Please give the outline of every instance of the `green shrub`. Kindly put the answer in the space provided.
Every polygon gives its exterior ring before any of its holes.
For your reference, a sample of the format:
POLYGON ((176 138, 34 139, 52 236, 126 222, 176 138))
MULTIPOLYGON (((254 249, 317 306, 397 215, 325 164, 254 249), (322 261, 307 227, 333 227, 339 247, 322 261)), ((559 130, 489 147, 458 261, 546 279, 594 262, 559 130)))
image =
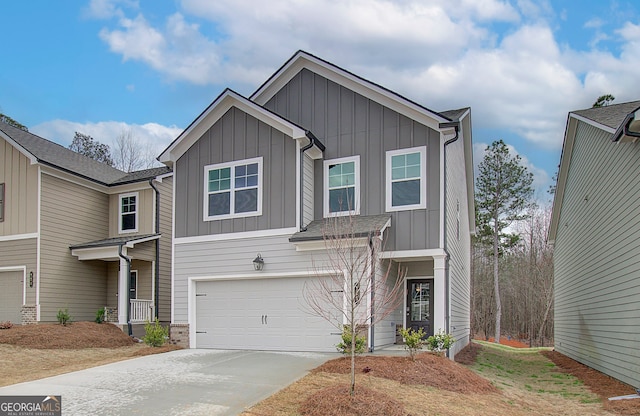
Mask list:
POLYGON ((441 352, 450 348, 454 344, 455 340, 451 334, 444 333, 443 331, 439 331, 438 333, 432 336, 428 337, 426 342, 429 350, 436 352, 441 352))
POLYGON ((156 318, 154 322, 152 323, 148 321, 145 324, 145 335, 142 340, 148 345, 154 347, 159 347, 165 344, 168 337, 168 328, 163 327, 156 318))
POLYGON ((421 328, 417 331, 410 329, 403 328, 399 331, 404 339, 405 343, 405 348, 408 352, 412 360, 415 360, 415 356, 419 350, 423 348, 424 343, 424 339, 425 334, 423 328, 421 328))
POLYGON ((57 319, 58 323, 64 326, 65 326, 70 323, 71 323, 72 319, 68 311, 68 308, 63 309, 59 309, 57 313, 57 319))
MULTIPOLYGON (((346 355, 351 354, 352 339, 351 328, 352 327, 344 325, 342 336, 342 341, 336 345, 336 349, 340 352, 346 355)), ((361 354, 366 352, 366 337, 356 334, 355 345, 355 354, 361 354)))
POLYGON ((105 310, 106 309, 102 308, 96 311, 95 322, 99 324, 103 323, 105 320, 105 310))

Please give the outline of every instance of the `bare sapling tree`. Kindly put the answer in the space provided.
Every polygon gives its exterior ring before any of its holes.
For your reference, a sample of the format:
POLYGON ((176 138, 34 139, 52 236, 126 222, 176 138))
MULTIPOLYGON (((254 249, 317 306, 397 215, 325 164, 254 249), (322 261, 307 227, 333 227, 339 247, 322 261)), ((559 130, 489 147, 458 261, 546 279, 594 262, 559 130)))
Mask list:
POLYGON ((380 230, 370 231, 358 230, 356 215, 327 217, 322 231, 325 250, 321 260, 315 257, 313 261, 315 275, 323 278, 306 283, 304 288, 303 295, 310 313, 326 320, 336 327, 340 332, 350 331, 350 339, 351 377, 350 394, 355 395, 355 373, 356 339, 360 332, 381 321, 399 308, 403 300, 404 286, 404 271, 398 266, 396 270, 392 265, 393 261, 381 259, 382 245, 382 236, 380 230))
POLYGON ((134 135, 133 131, 130 129, 128 130, 122 130, 114 142, 114 147, 112 153, 112 158, 114 163, 114 167, 126 172, 131 172, 142 169, 150 168, 155 164, 155 160, 151 146, 142 142, 138 137, 134 135))

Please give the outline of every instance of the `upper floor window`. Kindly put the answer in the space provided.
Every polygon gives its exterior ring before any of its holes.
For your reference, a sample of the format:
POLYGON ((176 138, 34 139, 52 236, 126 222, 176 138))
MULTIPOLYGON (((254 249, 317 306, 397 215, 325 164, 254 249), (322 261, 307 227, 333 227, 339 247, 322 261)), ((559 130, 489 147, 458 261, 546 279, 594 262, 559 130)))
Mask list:
POLYGON ((4 221, 4 216, 5 198, 5 185, 4 183, 0 183, 0 222, 4 221))
POLYGON ((122 194, 119 197, 119 232, 121 233, 138 232, 138 192, 122 194))
POLYGON ((412 148, 395 150, 386 152, 386 211, 394 211, 414 209, 426 209, 426 146, 412 148))
POLYGON ((349 157, 325 161, 324 166, 324 216, 337 215, 358 215, 360 210, 360 177, 359 156, 349 157))
POLYGON ((204 171, 204 217, 205 221, 220 219, 261 215, 262 207, 262 157, 252 159, 205 166, 204 171))

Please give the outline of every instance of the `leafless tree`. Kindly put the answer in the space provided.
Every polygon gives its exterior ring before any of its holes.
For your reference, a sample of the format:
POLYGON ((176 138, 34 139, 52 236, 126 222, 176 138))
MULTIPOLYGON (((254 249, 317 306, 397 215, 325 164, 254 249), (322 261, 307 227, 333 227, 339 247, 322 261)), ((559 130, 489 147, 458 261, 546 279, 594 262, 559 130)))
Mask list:
POLYGON ((151 168, 155 163, 155 159, 152 148, 150 144, 145 144, 130 130, 122 130, 115 140, 112 156, 114 163, 114 167, 126 172, 130 172, 142 169, 151 168))
POLYGON ((393 267, 390 260, 382 260, 380 256, 382 251, 382 237, 379 232, 359 233, 356 229, 356 217, 350 215, 332 217, 325 220, 323 235, 325 252, 322 260, 314 258, 314 274, 327 277, 306 283, 303 293, 309 312, 330 322, 342 333, 345 329, 351 331, 351 395, 355 394, 355 371, 356 337, 359 332, 381 321, 401 305, 403 299, 405 270, 393 267))

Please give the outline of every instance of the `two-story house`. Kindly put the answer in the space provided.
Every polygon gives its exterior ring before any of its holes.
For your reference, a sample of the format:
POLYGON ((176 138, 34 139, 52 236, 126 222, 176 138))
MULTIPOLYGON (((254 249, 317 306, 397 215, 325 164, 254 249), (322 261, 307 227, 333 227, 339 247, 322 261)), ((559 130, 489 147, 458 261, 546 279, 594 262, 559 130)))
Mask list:
POLYGON ((98 310, 106 308, 108 320, 124 328, 129 323, 141 323, 156 316, 167 323, 170 318, 172 172, 164 167, 129 173, 123 172, 79 154, 50 141, 4 123, 0 123, 0 320, 15 323, 56 322, 59 309, 67 309, 73 320, 94 320, 98 310))
POLYGON ((474 229, 473 177, 470 109, 436 112, 308 53, 299 51, 248 98, 228 89, 218 96, 158 158, 175 172, 172 304, 172 337, 190 347, 306 351, 334 351, 341 333, 325 320, 307 313, 302 295, 305 284, 328 278, 312 264, 323 258, 322 223, 334 215, 352 214, 359 234, 380 236, 384 241, 380 267, 401 265, 405 300, 384 320, 366 329, 370 350, 396 342, 396 326, 423 327, 430 335, 441 330, 453 334, 457 340, 451 356, 470 342, 470 236, 474 229), (253 260, 264 263, 260 271, 254 268, 253 260))

